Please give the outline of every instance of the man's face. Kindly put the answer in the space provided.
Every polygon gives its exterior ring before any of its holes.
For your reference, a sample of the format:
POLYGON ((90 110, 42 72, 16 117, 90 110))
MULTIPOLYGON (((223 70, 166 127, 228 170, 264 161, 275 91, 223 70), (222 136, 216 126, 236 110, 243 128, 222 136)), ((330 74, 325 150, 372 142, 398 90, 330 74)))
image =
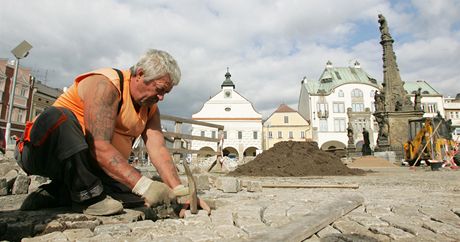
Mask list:
POLYGON ((168 74, 155 80, 153 80, 148 83, 144 83, 144 76, 141 72, 140 74, 136 75, 134 80, 136 85, 135 89, 135 93, 132 93, 133 101, 137 103, 140 106, 150 106, 164 99, 165 95, 171 91, 173 87, 172 82, 168 74))

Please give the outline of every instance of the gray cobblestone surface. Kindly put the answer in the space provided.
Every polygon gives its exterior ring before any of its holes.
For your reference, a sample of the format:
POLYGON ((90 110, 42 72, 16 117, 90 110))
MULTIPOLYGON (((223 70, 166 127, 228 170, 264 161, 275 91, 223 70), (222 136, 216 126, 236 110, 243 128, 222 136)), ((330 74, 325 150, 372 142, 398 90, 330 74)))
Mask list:
MULTIPOLYGON (((184 219, 170 218, 153 221, 142 211, 126 209, 124 214, 110 217, 98 217, 69 213, 64 209, 57 209, 27 212, 17 210, 25 195, 0 196, 0 239, 13 240, 19 236, 24 241, 213 241, 250 241, 278 227, 298 221, 301 217, 344 195, 358 195, 364 197, 364 204, 319 231, 304 241, 460 241, 460 171, 449 170, 433 171, 421 167, 414 171, 406 167, 377 168, 366 176, 271 178, 238 177, 242 180, 274 184, 359 184, 359 189, 323 188, 265 188, 257 192, 248 192, 246 188, 236 193, 226 193, 212 186, 208 190, 204 190, 200 197, 214 201, 216 208, 209 217, 203 210, 196 215, 187 213, 184 219)), ((211 181, 220 176, 219 174, 209 174, 211 181)))

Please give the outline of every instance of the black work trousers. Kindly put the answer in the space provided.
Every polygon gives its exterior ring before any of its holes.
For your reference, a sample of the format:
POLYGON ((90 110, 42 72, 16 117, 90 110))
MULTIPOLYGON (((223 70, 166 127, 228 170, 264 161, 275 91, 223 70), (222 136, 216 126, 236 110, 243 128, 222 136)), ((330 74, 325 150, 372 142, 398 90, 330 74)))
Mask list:
POLYGON ((30 142, 25 143, 21 158, 17 160, 19 165, 29 174, 44 176, 64 186, 69 193, 71 200, 77 202, 82 202, 98 196, 102 194, 104 190, 101 180, 102 176, 107 176, 99 167, 90 152, 81 126, 76 117, 70 110, 60 107, 49 107, 37 118, 32 127, 30 134, 30 142))

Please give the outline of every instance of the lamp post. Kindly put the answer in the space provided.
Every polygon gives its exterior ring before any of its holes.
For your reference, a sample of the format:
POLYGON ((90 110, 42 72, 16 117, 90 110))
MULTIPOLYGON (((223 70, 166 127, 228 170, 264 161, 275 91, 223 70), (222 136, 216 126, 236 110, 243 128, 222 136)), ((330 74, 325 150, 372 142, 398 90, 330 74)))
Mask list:
POLYGON ((32 47, 28 42, 24 40, 17 46, 11 51, 16 58, 15 68, 13 78, 12 87, 9 99, 9 104, 7 120, 5 135, 6 146, 6 150, 8 150, 10 145, 11 121, 12 112, 14 104, 15 89, 16 85, 18 71, 19 65, 19 60, 22 58, 26 58, 29 53, 30 49, 32 49, 32 47))

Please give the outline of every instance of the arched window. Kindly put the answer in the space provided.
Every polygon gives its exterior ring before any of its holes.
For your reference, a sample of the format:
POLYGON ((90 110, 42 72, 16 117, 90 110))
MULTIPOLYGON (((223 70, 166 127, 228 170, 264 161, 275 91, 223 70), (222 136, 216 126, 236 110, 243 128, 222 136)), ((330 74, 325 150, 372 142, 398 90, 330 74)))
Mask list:
POLYGON ((356 88, 352 90, 351 95, 353 97, 361 97, 363 96, 363 92, 359 89, 356 88))

